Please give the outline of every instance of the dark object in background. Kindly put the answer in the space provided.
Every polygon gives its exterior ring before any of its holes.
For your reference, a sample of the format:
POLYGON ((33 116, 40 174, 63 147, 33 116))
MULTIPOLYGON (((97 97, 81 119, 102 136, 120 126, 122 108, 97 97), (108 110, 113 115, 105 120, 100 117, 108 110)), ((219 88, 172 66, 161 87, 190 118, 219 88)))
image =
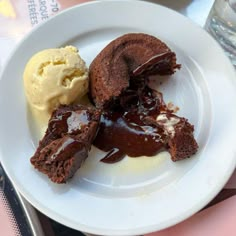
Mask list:
MULTIPOLYGON (((5 173, 1 165, 0 163, 0 196, 1 200, 0 203, 4 205, 0 207, 6 209, 6 214, 2 215, 7 215, 7 219, 1 219, 2 222, 9 222, 9 225, 12 225, 12 229, 15 233, 15 235, 30 236, 31 236, 35 235, 32 223, 25 211, 22 200, 18 193, 15 190, 13 186, 8 178, 5 173)), ((6 232, 5 231, 2 227, 1 230, 2 232, 6 232)), ((6 225, 6 230, 8 229, 6 225)))

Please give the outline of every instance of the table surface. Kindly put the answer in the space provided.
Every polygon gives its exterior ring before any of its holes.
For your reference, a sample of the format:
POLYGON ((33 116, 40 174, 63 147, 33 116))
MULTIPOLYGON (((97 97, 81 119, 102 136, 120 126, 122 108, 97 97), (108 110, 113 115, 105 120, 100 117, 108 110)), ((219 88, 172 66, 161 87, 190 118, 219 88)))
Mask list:
MULTIPOLYGON (((205 22, 214 1, 215 0, 154 0, 148 2, 151 2, 163 5, 176 11, 186 16, 200 26, 204 27, 205 22)), ((24 31, 20 31, 14 35, 10 34, 3 34, 0 28, 0 73, 9 56, 16 45, 18 44, 25 33, 24 31)), ((57 236, 65 236, 70 235, 68 236, 82 235, 82 234, 74 230, 68 228, 49 219, 40 213, 37 213, 38 217, 45 232, 45 235, 50 236, 56 235, 57 236)), ((209 205, 213 204, 232 195, 236 194, 236 189, 227 192, 223 190, 209 205)), ((0 7, 0 19, 1 29, 8 26, 2 26, 1 21, 2 18, 1 13, 1 4, 0 7)), ((34 235, 40 236, 42 235, 42 231, 37 231, 34 235)), ((13 5, 20 1, 10 1, 13 5)), ((26 201, 27 208, 31 208, 31 207, 26 201)), ((79 3, 80 0, 76 1, 73 1, 79 3)), ((26 0, 23 1, 27 2, 26 0)))

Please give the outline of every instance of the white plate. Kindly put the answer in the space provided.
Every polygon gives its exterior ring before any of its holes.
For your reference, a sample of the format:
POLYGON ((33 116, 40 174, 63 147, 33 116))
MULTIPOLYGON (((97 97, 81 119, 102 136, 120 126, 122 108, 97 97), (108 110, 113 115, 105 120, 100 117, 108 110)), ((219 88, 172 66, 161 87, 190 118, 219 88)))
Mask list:
POLYGON ((0 105, 1 109, 0 124, 0 151, 1 161, 8 175, 26 199, 34 206, 45 214, 57 221, 76 229, 87 232, 105 235, 130 235, 141 234, 165 228, 181 221, 195 213, 208 203, 220 190, 226 182, 234 169, 236 160, 236 148, 235 144, 236 136, 236 88, 234 71, 229 61, 217 44, 205 31, 177 13, 158 5, 137 1, 101 1, 85 4, 65 11, 34 30, 20 43, 12 55, 2 75, 0 83, 0 105), (163 84, 158 87, 164 94, 165 100, 173 102, 181 108, 179 114, 187 117, 195 126, 195 134, 200 146, 199 153, 190 159, 176 163, 171 162, 168 155, 164 154, 157 158, 127 158, 123 161, 113 165, 104 164, 99 162, 99 152, 93 149, 85 164, 67 185, 57 185, 50 182, 44 175, 33 169, 29 161, 36 148, 37 142, 36 138, 33 134, 32 121, 27 114, 27 108, 23 90, 22 75, 26 63, 32 55, 42 49, 62 46, 70 44, 77 46, 88 65, 100 50, 111 40, 127 32, 145 32, 156 36, 165 41, 177 54, 178 62, 182 64, 182 69, 170 78, 163 80, 163 84))

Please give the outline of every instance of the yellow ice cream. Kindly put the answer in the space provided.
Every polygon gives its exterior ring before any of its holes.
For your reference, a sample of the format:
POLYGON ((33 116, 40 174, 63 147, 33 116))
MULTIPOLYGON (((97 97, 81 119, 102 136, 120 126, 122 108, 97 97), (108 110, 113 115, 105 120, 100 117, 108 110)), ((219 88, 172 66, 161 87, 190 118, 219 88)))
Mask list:
POLYGON ((53 110, 61 104, 69 104, 80 98, 86 94, 88 90, 88 69, 85 63, 79 55, 77 48, 71 46, 67 46, 63 48, 47 49, 39 52, 32 57, 26 65, 23 77, 24 79, 24 86, 27 99, 31 109, 36 117, 44 123, 47 122, 53 110))

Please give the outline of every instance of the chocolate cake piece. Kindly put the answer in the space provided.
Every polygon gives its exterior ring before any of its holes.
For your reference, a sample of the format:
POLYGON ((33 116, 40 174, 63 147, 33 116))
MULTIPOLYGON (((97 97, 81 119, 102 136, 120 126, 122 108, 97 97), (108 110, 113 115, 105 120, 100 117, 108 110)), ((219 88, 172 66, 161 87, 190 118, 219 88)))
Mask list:
POLYGON ((31 157, 31 162, 34 167, 48 176, 54 183, 64 183, 71 178, 88 156, 88 153, 90 149, 97 132, 100 118, 100 113, 97 109, 80 105, 69 105, 67 106, 63 105, 54 111, 49 121, 47 130, 43 139, 39 142, 39 146, 36 151, 33 157, 31 157))
POLYGON ((193 126, 186 120, 187 119, 181 118, 180 122, 175 126, 175 132, 174 136, 169 139, 168 144, 168 150, 171 156, 172 161, 178 161, 190 157, 196 153, 198 149, 198 145, 195 139, 193 134, 194 130, 194 126, 193 126))
POLYGON ((156 124, 156 125, 162 127, 165 131, 166 136, 167 134, 167 149, 171 156, 172 161, 176 161, 188 158, 197 152, 198 148, 198 145, 195 139, 193 134, 194 132, 194 126, 189 123, 188 120, 182 117, 178 117, 178 116, 172 113, 163 113, 159 114, 156 120, 152 119, 153 124, 157 123, 156 124))
POLYGON ((112 103, 129 85, 130 77, 136 77, 154 75, 170 75, 174 73, 176 69, 180 69, 180 65, 176 64, 176 56, 165 43, 153 36, 141 33, 130 33, 117 38, 107 45, 96 57, 91 64, 89 69, 90 89, 90 96, 96 107, 103 108, 109 107, 112 103))

